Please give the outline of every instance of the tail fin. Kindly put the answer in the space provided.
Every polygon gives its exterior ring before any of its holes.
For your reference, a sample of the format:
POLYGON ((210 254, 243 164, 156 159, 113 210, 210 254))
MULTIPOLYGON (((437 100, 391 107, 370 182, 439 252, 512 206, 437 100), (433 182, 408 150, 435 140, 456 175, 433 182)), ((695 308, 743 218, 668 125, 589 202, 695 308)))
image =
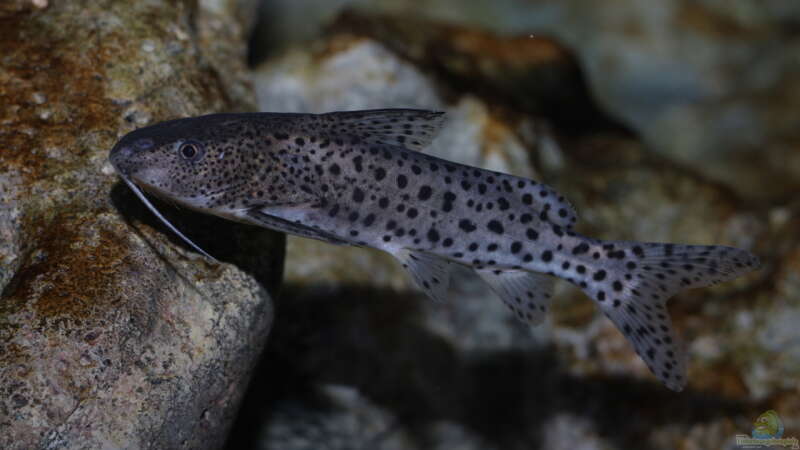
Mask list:
POLYGON ((675 294, 686 289, 708 286, 732 279, 758 268, 760 264, 757 258, 749 252, 730 247, 627 242, 622 241, 614 242, 591 241, 591 246, 582 248, 594 260, 586 266, 592 267, 593 273, 587 273, 581 286, 588 295, 597 301, 603 311, 623 333, 653 373, 669 388, 676 391, 682 390, 686 383, 686 355, 678 343, 664 303, 675 294))

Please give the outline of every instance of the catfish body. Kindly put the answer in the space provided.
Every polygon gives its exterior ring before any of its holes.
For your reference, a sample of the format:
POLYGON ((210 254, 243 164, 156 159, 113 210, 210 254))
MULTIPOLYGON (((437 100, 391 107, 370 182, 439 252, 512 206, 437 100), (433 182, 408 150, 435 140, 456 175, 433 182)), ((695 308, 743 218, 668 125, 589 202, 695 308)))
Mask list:
POLYGON ((447 161, 419 152, 433 139, 443 120, 442 113, 418 110, 393 109, 319 114, 282 114, 278 113, 218 114, 165 122, 131 132, 112 149, 109 160, 133 190, 142 189, 192 209, 330 243, 373 247, 393 254, 410 273, 418 286, 434 299, 445 299, 451 263, 469 266, 486 281, 518 318, 534 325, 541 322, 552 298, 554 275, 580 287, 622 331, 651 370, 671 389, 681 390, 686 382, 685 355, 677 343, 665 306, 666 300, 683 289, 706 286, 733 278, 760 266, 756 257, 743 250, 725 247, 595 240, 572 231, 577 217, 572 205, 552 188, 536 181, 447 161))

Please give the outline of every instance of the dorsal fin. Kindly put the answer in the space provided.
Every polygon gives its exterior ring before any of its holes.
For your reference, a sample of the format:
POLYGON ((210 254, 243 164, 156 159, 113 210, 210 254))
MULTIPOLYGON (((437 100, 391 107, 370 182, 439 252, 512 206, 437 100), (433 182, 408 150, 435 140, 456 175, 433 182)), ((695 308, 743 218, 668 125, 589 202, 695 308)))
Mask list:
POLYGON ((384 144, 404 147, 411 150, 421 151, 428 146, 441 128, 444 118, 444 113, 435 111, 408 109, 379 109, 381 110, 348 111, 320 114, 317 118, 326 122, 331 132, 345 136, 354 135, 367 144, 384 144))

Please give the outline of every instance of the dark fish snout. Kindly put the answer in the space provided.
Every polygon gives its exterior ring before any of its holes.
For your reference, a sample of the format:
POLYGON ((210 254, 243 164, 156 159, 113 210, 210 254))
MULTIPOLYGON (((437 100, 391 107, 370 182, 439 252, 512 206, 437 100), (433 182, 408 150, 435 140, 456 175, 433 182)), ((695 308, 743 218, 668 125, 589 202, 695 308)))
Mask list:
POLYGON ((109 160, 116 170, 121 173, 126 161, 129 161, 134 152, 134 150, 131 146, 127 145, 121 145, 117 144, 111 151, 109 155, 109 160))
POLYGON ((118 161, 127 159, 132 156, 134 150, 130 145, 122 146, 118 145, 113 148, 110 153, 110 158, 113 164, 115 160, 118 161))
POLYGON ((112 149, 109 155, 109 159, 111 163, 120 174, 124 172, 123 168, 132 163, 132 160, 137 152, 153 148, 153 143, 152 139, 146 138, 142 138, 132 142, 126 139, 124 139, 116 144, 112 149))

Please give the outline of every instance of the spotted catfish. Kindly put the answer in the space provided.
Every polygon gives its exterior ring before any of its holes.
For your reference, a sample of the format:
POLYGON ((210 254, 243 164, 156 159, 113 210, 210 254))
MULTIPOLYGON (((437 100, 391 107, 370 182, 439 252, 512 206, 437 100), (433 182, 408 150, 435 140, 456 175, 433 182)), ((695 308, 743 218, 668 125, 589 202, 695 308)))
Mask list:
POLYGON ((142 194, 143 190, 189 208, 235 220, 330 243, 372 247, 394 255, 423 291, 436 300, 445 299, 452 263, 468 266, 484 279, 517 317, 531 324, 540 324, 552 298, 554 276, 580 287, 622 331, 654 374, 672 390, 681 390, 686 382, 686 358, 676 339, 664 304, 668 298, 681 291, 729 280, 759 267, 758 259, 746 251, 729 247, 596 240, 572 231, 577 218, 573 207, 555 189, 533 180, 454 163, 422 153, 443 123, 442 113, 407 108, 318 114, 253 113, 249 114, 219 114, 168 121, 130 132, 112 150, 109 158, 123 180, 175 232, 201 252, 198 248, 167 222, 142 194))

